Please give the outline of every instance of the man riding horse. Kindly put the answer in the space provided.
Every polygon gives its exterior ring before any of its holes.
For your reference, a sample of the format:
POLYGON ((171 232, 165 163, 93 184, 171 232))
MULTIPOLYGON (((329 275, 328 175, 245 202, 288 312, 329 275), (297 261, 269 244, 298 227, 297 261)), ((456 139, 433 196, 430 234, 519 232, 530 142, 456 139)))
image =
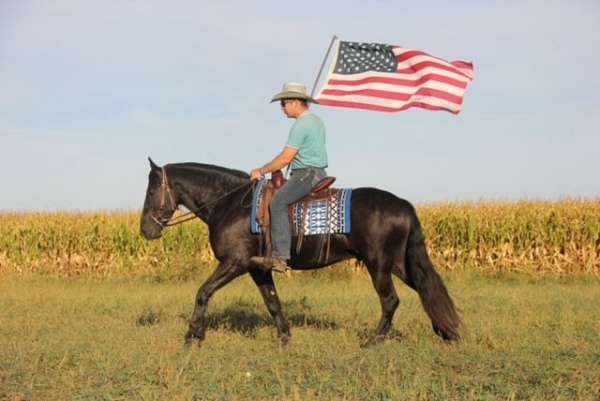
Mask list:
MULTIPOLYGON (((286 259, 290 258, 291 231, 287 213, 288 205, 308 194, 325 175, 327 160, 325 149, 325 129, 320 119, 308 111, 308 103, 313 102, 303 85, 288 83, 272 100, 280 100, 285 115, 296 119, 285 147, 279 156, 261 168, 252 170, 251 174, 229 168, 199 163, 180 163, 158 166, 150 159, 150 171, 140 223, 141 234, 148 239, 160 238, 164 229, 176 223, 170 223, 175 212, 181 204, 208 226, 209 244, 219 264, 198 290, 185 342, 204 341, 207 327, 206 311, 211 297, 221 288, 247 272, 256 284, 277 327, 278 336, 285 344, 291 336, 289 325, 283 313, 271 270, 263 267, 286 270, 286 259), (252 232, 253 213, 251 207, 245 206, 251 183, 265 174, 276 171, 291 163, 292 174, 290 180, 277 192, 271 205, 274 257, 257 257, 262 250, 261 236, 252 232)), ((418 293, 424 309, 431 320, 433 331, 445 340, 453 341, 460 339, 461 318, 442 280, 428 254, 422 228, 414 206, 408 201, 382 189, 365 187, 351 189, 351 207, 343 213, 350 221, 351 230, 327 235, 327 256, 322 260, 323 236, 308 235, 300 252, 294 252, 292 259, 294 268, 299 270, 318 269, 349 259, 358 259, 368 272, 381 304, 381 319, 368 343, 375 343, 384 339, 392 326, 394 314, 400 302, 392 278, 392 274, 418 293)))
POLYGON ((250 173, 252 180, 259 180, 264 174, 276 172, 289 165, 291 169, 290 177, 274 196, 270 206, 271 216, 271 229, 273 249, 272 256, 255 256, 251 258, 252 262, 278 272, 285 272, 288 268, 288 261, 291 257, 291 229, 288 214, 288 206, 309 194, 314 185, 327 176, 325 170, 327 166, 326 137, 325 126, 320 118, 309 110, 309 103, 317 103, 314 99, 307 94, 305 85, 297 83, 285 83, 281 92, 274 96, 271 102, 280 101, 281 108, 287 117, 296 119, 290 130, 287 141, 281 153, 268 163, 259 168, 253 169, 250 173))

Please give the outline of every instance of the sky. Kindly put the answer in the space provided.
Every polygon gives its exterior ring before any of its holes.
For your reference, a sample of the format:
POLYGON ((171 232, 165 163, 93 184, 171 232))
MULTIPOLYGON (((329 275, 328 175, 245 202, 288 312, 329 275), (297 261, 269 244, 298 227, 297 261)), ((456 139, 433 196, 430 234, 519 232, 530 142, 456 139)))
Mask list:
POLYGON ((333 34, 348 41, 385 43, 419 49, 443 59, 473 61, 476 77, 468 89, 461 114, 411 109, 397 114, 320 106, 311 108, 326 123, 330 175, 338 177, 337 187, 379 187, 417 204, 442 202, 548 200, 600 197, 600 4, 599 0, 437 1, 291 1, 75 0, 0 0, 0 211, 58 211, 141 210, 149 172, 148 155, 158 164, 196 161, 248 171, 271 160, 283 147, 292 123, 270 99, 286 81, 301 81, 311 89, 333 34))

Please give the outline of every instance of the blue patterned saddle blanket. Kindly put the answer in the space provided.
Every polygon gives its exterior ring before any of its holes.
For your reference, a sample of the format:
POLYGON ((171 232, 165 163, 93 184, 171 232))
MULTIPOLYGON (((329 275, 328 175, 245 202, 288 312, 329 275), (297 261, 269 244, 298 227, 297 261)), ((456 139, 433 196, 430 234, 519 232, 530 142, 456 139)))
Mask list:
MULTIPOLYGON (((297 202, 291 205, 291 223, 293 235, 297 236, 301 233, 305 235, 328 234, 341 234, 350 233, 351 229, 351 201, 352 189, 347 188, 335 191, 331 197, 321 199, 297 202)), ((251 213, 251 232, 254 234, 259 234, 262 228, 258 220, 258 213, 263 199, 264 189, 268 181, 262 180, 257 183, 254 190, 251 213)))

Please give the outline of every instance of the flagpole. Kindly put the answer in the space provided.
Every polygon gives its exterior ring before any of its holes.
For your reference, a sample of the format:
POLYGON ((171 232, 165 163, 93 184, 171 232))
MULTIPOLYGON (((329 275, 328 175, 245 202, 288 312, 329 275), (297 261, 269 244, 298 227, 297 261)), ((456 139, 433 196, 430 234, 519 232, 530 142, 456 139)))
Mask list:
POLYGON ((326 62, 334 43, 338 38, 334 33, 326 54, 324 58, 320 68, 316 79, 315 80, 311 93, 311 97, 313 97, 319 79, 321 75, 326 62))

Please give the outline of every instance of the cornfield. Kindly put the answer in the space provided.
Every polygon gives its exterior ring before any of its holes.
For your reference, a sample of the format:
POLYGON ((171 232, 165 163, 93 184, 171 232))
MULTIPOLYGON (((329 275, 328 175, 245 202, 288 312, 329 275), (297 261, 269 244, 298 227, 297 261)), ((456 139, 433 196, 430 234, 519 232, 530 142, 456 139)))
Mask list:
MULTIPOLYGON (((518 271, 533 274, 574 275, 581 274, 600 276, 600 200, 564 200, 557 202, 541 202, 527 201, 512 203, 455 203, 417 206, 417 210, 426 236, 430 255, 439 269, 452 271, 473 270, 489 273, 518 271)), ((159 241, 145 241, 139 233, 139 212, 33 213, 6 213, 0 213, 0 274, 45 274, 64 277, 80 276, 98 279, 113 277, 153 277, 170 279, 188 277, 198 270, 214 265, 215 261, 208 242, 208 230, 200 220, 170 228, 159 241)), ((362 271, 358 266, 350 265, 356 272, 362 271)))

